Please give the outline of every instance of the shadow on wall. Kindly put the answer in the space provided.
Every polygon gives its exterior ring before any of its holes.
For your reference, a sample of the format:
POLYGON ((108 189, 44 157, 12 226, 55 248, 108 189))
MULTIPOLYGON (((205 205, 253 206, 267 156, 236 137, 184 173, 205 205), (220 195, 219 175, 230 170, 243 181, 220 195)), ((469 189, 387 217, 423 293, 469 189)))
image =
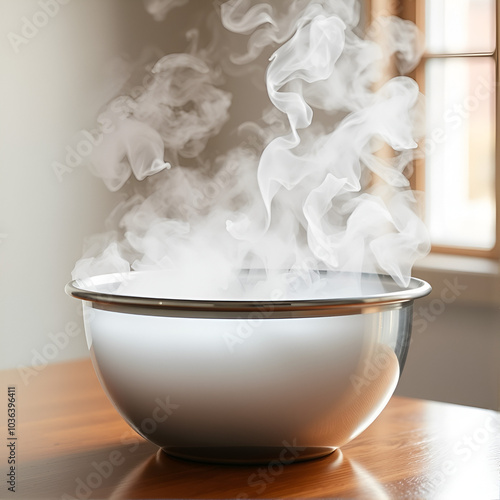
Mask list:
POLYGON ((417 303, 414 311, 414 324, 411 343, 407 360, 396 394, 403 396, 415 397, 498 410, 500 409, 500 337, 499 333, 500 311, 497 307, 491 307, 470 303, 462 296, 467 293, 465 282, 455 275, 438 283, 433 283, 433 293, 427 298, 417 303))

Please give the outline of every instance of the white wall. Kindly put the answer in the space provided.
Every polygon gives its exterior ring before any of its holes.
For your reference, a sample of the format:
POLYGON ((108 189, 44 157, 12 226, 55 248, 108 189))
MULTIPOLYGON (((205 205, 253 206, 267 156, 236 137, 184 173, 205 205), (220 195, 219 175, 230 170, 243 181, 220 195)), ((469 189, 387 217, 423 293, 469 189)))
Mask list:
POLYGON ((499 299, 500 285, 499 264, 469 258, 453 259, 445 256, 426 259, 441 267, 416 269, 415 274, 431 283, 433 290, 430 296, 414 302, 414 327, 407 361, 396 393, 401 395, 500 410, 500 303, 499 299))
MULTIPOLYGON (((401 395, 500 410, 500 310, 489 307, 465 306, 449 306, 448 310, 440 316, 422 332, 414 331, 407 362, 396 393, 401 395)), ((423 301, 424 306, 431 302, 423 301)))
POLYGON ((70 2, 45 15, 40 2, 29 0, 2 0, 0 22, 0 215, 0 369, 30 364, 38 351, 53 362, 87 355, 83 334, 77 335, 59 349, 48 336, 71 328, 71 322, 80 322, 76 301, 66 296, 63 290, 76 260, 81 256, 83 237, 103 229, 103 218, 115 203, 116 196, 110 196, 100 181, 89 174, 85 167, 80 167, 58 179, 52 167, 54 161, 64 162, 66 145, 73 145, 75 135, 83 128, 91 126, 96 109, 98 84, 104 63, 117 49, 115 10, 117 1, 88 0, 70 2), (24 27, 34 16, 39 28, 24 27))

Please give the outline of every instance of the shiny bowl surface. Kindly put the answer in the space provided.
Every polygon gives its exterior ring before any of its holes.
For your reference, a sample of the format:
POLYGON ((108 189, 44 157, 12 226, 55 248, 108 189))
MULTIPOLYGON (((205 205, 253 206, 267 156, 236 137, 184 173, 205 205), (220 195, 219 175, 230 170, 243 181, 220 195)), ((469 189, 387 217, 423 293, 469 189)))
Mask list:
MULTIPOLYGON (((400 288, 387 276, 359 275, 354 282, 358 295, 340 294, 332 299, 322 296, 306 299, 275 293, 275 300, 195 300, 124 294, 119 290, 124 281, 145 275, 140 273, 125 273, 73 281, 66 286, 67 293, 83 301, 86 337, 94 366, 104 390, 124 419, 141 435, 176 457, 220 463, 269 463, 274 460, 282 464, 323 456, 346 444, 366 428, 381 412, 394 392, 406 359, 411 334, 413 301, 429 293, 431 289, 427 283, 412 277, 408 288, 400 288)), ((353 277, 337 275, 339 286, 353 277)))

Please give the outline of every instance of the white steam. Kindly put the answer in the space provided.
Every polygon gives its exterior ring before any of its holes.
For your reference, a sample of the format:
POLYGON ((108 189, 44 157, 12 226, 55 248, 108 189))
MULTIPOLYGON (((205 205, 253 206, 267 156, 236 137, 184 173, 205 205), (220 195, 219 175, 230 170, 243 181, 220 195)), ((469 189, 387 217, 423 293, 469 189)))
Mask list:
POLYGON ((156 21, 163 21, 166 17, 169 11, 177 7, 185 6, 190 0, 144 0, 145 7, 148 13, 151 14, 156 21))
MULTIPOLYGON (((242 269, 293 270, 310 283, 318 269, 390 274, 399 285, 407 285, 414 261, 429 250, 428 234, 418 214, 417 201, 407 179, 418 137, 419 89, 414 81, 402 75, 381 84, 384 63, 393 57, 401 73, 413 68, 420 57, 416 27, 395 17, 379 19, 364 38, 358 35, 360 4, 356 0, 330 1, 325 0, 261 3, 244 0, 228 0, 220 6, 221 24, 216 28, 227 36, 214 36, 210 44, 202 49, 196 32, 188 53, 166 55, 148 70, 148 84, 134 96, 121 95, 108 104, 103 116, 110 130, 94 155, 93 168, 111 190, 121 189, 132 174, 143 183, 127 183, 133 194, 111 214, 115 231, 94 239, 83 259, 76 265, 73 276, 80 277, 115 271, 174 269, 195 294, 214 295, 216 287, 227 287, 242 269), (237 88, 230 92, 226 83, 239 72, 223 71, 233 65, 254 64, 261 53, 272 50, 266 76, 267 93, 272 107, 263 111, 261 120, 240 125, 241 144, 221 155, 212 144, 231 118, 230 107, 238 101, 237 88), (228 54, 227 35, 236 39, 248 34, 246 51, 228 54), (386 43, 378 44, 381 31, 386 43)), ((186 2, 180 1, 146 1, 147 10, 158 20, 186 2)))

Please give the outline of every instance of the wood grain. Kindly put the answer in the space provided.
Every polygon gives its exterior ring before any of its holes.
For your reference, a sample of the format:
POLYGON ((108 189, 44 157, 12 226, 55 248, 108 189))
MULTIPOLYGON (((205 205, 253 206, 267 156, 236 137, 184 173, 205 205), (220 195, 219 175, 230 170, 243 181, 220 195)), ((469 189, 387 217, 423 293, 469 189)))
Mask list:
MULTIPOLYGON (((142 439, 122 420, 101 389, 89 360, 46 366, 24 383, 17 370, 0 372, 0 378, 5 395, 2 404, 1 435, 6 436, 6 388, 15 384, 19 440, 17 445, 16 494, 11 494, 2 480, 0 498, 226 498, 321 497, 372 499, 454 498, 497 499, 500 495, 500 414, 492 411, 433 402, 394 397, 378 419, 363 433, 339 451, 325 458, 282 466, 225 466, 200 464, 170 458, 142 439)), ((7 455, 1 457, 2 477, 6 475, 7 455)))

